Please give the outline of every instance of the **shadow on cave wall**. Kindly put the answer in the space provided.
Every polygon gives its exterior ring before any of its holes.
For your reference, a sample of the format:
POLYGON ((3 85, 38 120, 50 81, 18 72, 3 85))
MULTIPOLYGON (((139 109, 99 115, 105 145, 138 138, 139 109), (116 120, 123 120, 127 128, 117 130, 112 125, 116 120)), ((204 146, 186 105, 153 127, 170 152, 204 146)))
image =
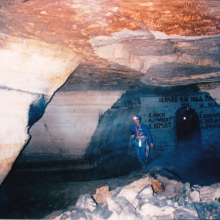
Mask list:
MULTIPOLYGON (((129 173, 141 167, 136 157, 127 155, 128 148, 131 132, 130 132, 133 122, 132 117, 139 112, 141 108, 141 102, 139 97, 135 97, 127 93, 126 93, 101 117, 95 133, 91 140, 84 158, 75 160, 55 161, 36 163, 17 163, 18 159, 17 159, 5 180, 7 182, 14 182, 15 178, 16 181, 22 183, 25 178, 29 183, 52 182, 63 182, 93 180, 103 179, 116 177, 128 174, 129 173)), ((32 107, 31 106, 29 119, 30 125, 37 119, 32 117, 34 112, 41 116, 42 111, 39 111, 41 102, 39 104, 32 107)))
POLYGON ((85 157, 86 160, 90 163, 91 167, 96 167, 97 171, 97 175, 101 175, 101 178, 106 178, 118 176, 127 174, 132 171, 137 169, 140 166, 136 158, 137 157, 127 156, 128 147, 131 133, 130 131, 133 123, 132 117, 140 111, 141 107, 141 102, 139 97, 132 97, 126 92, 102 117, 94 135, 92 138, 87 150, 85 157))

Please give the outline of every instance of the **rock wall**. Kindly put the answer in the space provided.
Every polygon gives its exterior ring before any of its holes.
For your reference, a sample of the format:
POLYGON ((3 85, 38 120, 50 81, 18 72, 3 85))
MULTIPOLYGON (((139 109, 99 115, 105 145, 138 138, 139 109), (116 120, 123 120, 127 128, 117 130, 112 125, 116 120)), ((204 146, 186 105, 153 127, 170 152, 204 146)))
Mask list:
MULTIPOLYGON (((154 153, 161 154, 165 151, 173 150, 179 147, 177 139, 177 118, 176 114, 179 109, 184 109, 188 108, 194 110, 198 116, 198 128, 201 133, 199 140, 194 139, 188 144, 193 145, 194 148, 198 147, 201 149, 211 152, 219 153, 219 117, 220 107, 212 97, 208 93, 194 92, 168 93, 167 96, 160 94, 154 95, 143 92, 132 91, 125 94, 112 108, 107 111, 99 125, 90 143, 87 154, 102 154, 102 157, 108 162, 107 157, 109 156, 113 158, 117 156, 122 159, 126 154, 129 144, 130 130, 132 123, 132 119, 133 115, 138 114, 142 116, 142 121, 148 125, 154 141, 155 145, 154 153), (111 121, 111 125, 109 125, 109 121, 111 121)), ((188 145, 186 141, 184 145, 188 145)))
POLYGON ((180 95, 174 95, 162 97, 151 97, 141 98, 142 107, 139 114, 143 115, 143 119, 148 125, 154 138, 156 147, 162 150, 169 150, 174 149, 178 147, 177 140, 177 110, 186 108, 193 109, 197 113, 199 120, 199 124, 201 132, 201 143, 198 142, 194 143, 194 147, 200 144, 202 148, 211 151, 220 153, 218 148, 219 144, 219 132, 220 125, 219 121, 220 111, 220 107, 212 97, 207 93, 202 93, 184 93, 180 95))
POLYGON ((128 152, 131 146, 130 130, 133 123, 132 119, 134 115, 139 114, 142 116, 142 121, 148 125, 154 141, 155 147, 152 156, 156 157, 164 152, 174 150, 181 146, 177 139, 177 112, 181 109, 193 109, 198 117, 198 128, 200 133, 199 139, 194 139, 190 142, 184 142, 183 147, 189 145, 194 148, 198 148, 210 152, 220 153, 219 147, 220 109, 219 105, 207 92, 183 92, 179 92, 172 90, 165 93, 162 91, 159 93, 146 93, 146 91, 133 90, 129 92, 111 91, 107 92, 101 91, 71 91, 67 92, 60 90, 54 96, 47 108, 45 113, 41 119, 33 125, 30 131, 32 138, 18 159, 18 164, 25 164, 25 169, 31 171, 31 163, 39 164, 34 169, 41 169, 44 163, 45 169, 51 170, 63 170, 67 169, 76 170, 84 170, 97 169, 98 177, 103 176, 100 172, 103 172, 111 176, 119 175, 132 170, 136 167, 132 164, 136 158, 135 154, 129 156, 128 152))
POLYGON ((101 119, 107 110, 120 98, 123 93, 122 91, 115 92, 99 91, 72 91, 68 92, 57 92, 49 104, 43 116, 30 130, 30 134, 32 137, 28 146, 26 147, 21 156, 21 160, 26 160, 31 161, 42 162, 46 161, 79 159, 84 157, 91 139, 94 134, 101 119))
POLYGON ((39 41, 13 37, 6 35, 0 35, 0 42, 1 46, 0 51, 0 57, 1 61, 0 66, 0 92, 2 97, 0 107, 1 111, 0 150, 0 164, 1 168, 0 173, 0 183, 2 182, 7 174, 10 170, 13 163, 26 143, 28 142, 29 138, 28 129, 43 113, 47 103, 53 94, 66 80, 71 73, 77 66, 79 62, 79 58, 69 50, 59 46, 48 44, 39 41))

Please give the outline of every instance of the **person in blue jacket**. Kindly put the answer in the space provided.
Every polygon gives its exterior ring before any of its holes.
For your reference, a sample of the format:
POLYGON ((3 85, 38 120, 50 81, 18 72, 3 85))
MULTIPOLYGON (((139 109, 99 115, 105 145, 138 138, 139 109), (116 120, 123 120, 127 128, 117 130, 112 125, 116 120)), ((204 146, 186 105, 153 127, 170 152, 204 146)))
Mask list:
POLYGON ((134 140, 135 149, 138 159, 141 164, 142 168, 142 171, 146 171, 147 167, 147 158, 149 150, 149 146, 154 147, 152 137, 148 128, 146 124, 141 123, 141 118, 139 115, 135 115, 133 119, 135 123, 132 127, 131 130, 131 137, 135 139, 134 140), (149 142, 149 145, 148 144, 149 142))

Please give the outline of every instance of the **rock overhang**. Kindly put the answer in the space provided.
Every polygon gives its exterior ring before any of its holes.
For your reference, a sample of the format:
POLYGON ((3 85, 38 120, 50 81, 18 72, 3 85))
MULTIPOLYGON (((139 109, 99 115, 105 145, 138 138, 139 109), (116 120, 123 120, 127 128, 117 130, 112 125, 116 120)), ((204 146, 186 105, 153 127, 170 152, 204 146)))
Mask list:
MULTIPOLYGON (((152 62, 161 64, 167 61, 170 63, 183 62, 186 66, 192 62, 201 65, 209 65, 212 67, 218 65, 218 55, 219 51, 217 51, 219 38, 215 40, 211 38, 219 35, 220 29, 219 7, 216 1, 171 1, 167 2, 155 1, 98 1, 77 1, 70 0, 60 1, 33 1, 11 0, 9 1, 2 1, 0 7, 0 23, 2 28, 2 32, 14 35, 23 38, 30 38, 54 44, 62 45, 71 49, 76 55, 81 57, 81 64, 90 68, 90 72, 97 73, 104 68, 106 72, 110 73, 113 66, 119 71, 126 73, 124 70, 126 66, 129 71, 136 70, 141 73, 146 73, 152 62), (113 58, 96 52, 101 49, 99 45, 105 37, 109 40, 104 42, 111 45, 105 45, 108 54, 113 50, 115 55, 119 55, 123 52, 126 57, 130 56, 129 60, 120 60, 117 56, 117 61, 113 58), (93 43, 94 39, 97 39, 98 44, 94 47, 93 43), (192 45, 195 51, 192 55, 193 49, 189 50, 192 45), (208 47, 213 49, 206 51, 208 47), (112 42, 118 40, 116 44, 112 42), (146 38, 149 40, 146 44, 146 38), (200 41, 199 38, 205 39, 200 41), (153 57, 149 57, 150 53, 153 57), (201 56, 199 60, 197 56, 201 56)), ((150 85, 151 75, 156 74, 151 69, 148 80, 144 77, 143 81, 150 85)), ((153 84, 160 86, 159 81, 153 84)))

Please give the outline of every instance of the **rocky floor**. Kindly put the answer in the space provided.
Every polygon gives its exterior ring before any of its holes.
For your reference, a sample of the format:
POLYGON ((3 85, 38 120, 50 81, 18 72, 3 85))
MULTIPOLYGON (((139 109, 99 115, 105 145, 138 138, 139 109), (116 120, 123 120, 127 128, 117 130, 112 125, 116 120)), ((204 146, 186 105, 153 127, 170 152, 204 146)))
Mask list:
MULTIPOLYGON (((114 190, 119 187, 123 187, 144 177, 137 170, 127 175, 116 178, 92 181, 69 182, 59 181, 57 178, 49 182, 47 181, 43 182, 48 178, 41 173, 39 173, 38 178, 42 181, 35 182, 29 178, 23 179, 6 179, 0 188, 0 218, 3 219, 38 219, 47 216, 56 211, 64 213, 70 207, 74 207, 80 195, 88 194, 93 195, 97 188, 108 185, 110 190, 114 190)), ((190 186, 197 185, 203 187, 220 182, 220 175, 219 167, 220 163, 216 155, 210 155, 197 149, 190 148, 188 149, 180 149, 173 152, 164 153, 164 154, 157 158, 149 158, 149 166, 147 175, 155 179, 158 175, 166 178, 171 181, 178 181, 184 184, 189 183, 190 186)))
POLYGON ((210 186, 201 187, 198 185, 191 186, 188 182, 184 184, 180 182, 168 179, 159 175, 154 178, 147 174, 140 179, 130 184, 123 187, 117 187, 116 190, 108 191, 108 187, 102 187, 97 189, 95 195, 85 194, 80 196, 75 206, 69 206, 66 210, 62 210, 59 212, 54 212, 48 216, 44 217, 47 219, 54 219, 59 220, 70 219, 95 220, 99 219, 118 220, 137 220, 180 219, 220 219, 220 204, 219 200, 220 192, 219 194, 220 184, 218 183, 210 186))
MULTIPOLYGON (((29 185, 26 179, 23 183, 9 182, 11 183, 4 182, 0 189, 0 219, 25 219, 42 218, 47 215, 56 210, 65 210, 68 206, 75 205, 80 195, 85 194, 94 194, 97 188, 106 185, 112 190, 130 183, 140 178, 139 172, 134 172, 127 176, 110 179, 100 180, 95 181, 75 182, 59 182, 41 183, 29 185)), ((38 178, 44 178, 42 175, 38 178)))

